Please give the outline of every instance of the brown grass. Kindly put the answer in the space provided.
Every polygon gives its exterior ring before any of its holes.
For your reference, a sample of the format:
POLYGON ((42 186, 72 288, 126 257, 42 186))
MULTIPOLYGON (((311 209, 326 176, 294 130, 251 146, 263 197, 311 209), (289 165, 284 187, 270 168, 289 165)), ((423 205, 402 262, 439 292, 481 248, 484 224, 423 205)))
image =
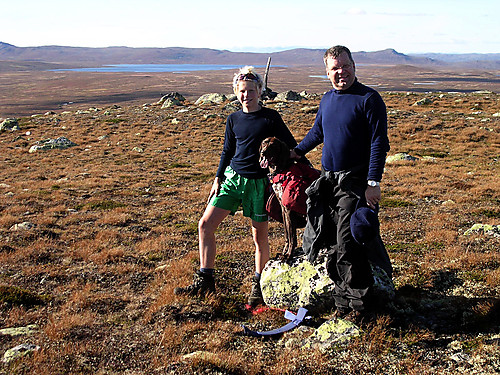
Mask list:
MULTIPOLYGON (((0 367, 0 373, 19 374, 217 373, 226 374, 415 374, 454 373, 465 370, 476 373, 498 372, 498 353, 492 349, 498 342, 500 277, 499 238, 482 234, 462 235, 475 223, 500 224, 499 118, 491 115, 500 111, 500 97, 495 94, 383 94, 389 113, 391 153, 406 152, 420 159, 387 164, 382 187, 383 197, 381 214, 382 235, 393 262, 397 297, 393 306, 373 323, 365 326, 362 336, 350 343, 327 352, 301 349, 297 343, 311 334, 309 329, 291 331, 280 339, 264 340, 241 336, 241 323, 260 329, 272 329, 285 323, 282 311, 269 311, 253 317, 243 308, 253 271, 254 253, 248 220, 238 214, 227 219, 218 230, 217 279, 218 294, 205 300, 173 296, 174 287, 189 284, 198 265, 197 226, 218 163, 227 112, 220 106, 196 107, 188 103, 186 112, 155 107, 108 107, 82 114, 61 114, 21 118, 21 132, 1 132, 0 179, 0 285, 15 286, 41 297, 42 304, 29 305, 21 299, 0 305, 1 327, 39 324, 40 330, 32 337, 0 338, 2 351, 28 340, 40 346, 41 350, 21 361, 0 367), (73 148, 28 154, 28 149, 36 140, 64 136, 78 144, 73 148), (459 345, 471 359, 466 365, 450 359, 459 345), (27 221, 37 225, 28 231, 11 231, 12 225, 27 221), (425 107, 412 104, 425 96, 434 101, 425 107)), ((318 105, 317 100, 288 104, 279 111, 299 141, 314 122, 314 114, 301 111, 302 106, 318 105)), ((273 256, 279 253, 283 245, 283 228, 273 221, 270 225, 270 240, 273 256)), ((319 168, 321 147, 307 156, 319 168)))

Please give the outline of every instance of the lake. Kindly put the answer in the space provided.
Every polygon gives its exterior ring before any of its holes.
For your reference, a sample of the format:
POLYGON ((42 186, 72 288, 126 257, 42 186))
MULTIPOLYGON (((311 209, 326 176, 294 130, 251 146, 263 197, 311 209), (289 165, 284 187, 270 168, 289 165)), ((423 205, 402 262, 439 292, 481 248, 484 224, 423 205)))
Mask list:
MULTIPOLYGON (((242 67, 244 65, 232 65, 210 64, 115 64, 111 65, 106 65, 101 67, 83 68, 76 68, 54 69, 49 71, 65 71, 88 72, 120 72, 143 73, 165 72, 182 73, 186 73, 196 71, 230 70, 236 70, 242 67)), ((263 65, 256 65, 255 68, 261 68, 266 67, 263 65)))

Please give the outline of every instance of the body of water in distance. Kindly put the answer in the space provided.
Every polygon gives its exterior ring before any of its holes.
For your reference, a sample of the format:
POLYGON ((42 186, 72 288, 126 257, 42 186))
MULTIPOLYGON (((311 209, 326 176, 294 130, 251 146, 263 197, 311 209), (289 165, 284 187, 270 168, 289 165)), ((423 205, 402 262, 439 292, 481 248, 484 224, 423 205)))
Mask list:
MULTIPOLYGON (((101 67, 75 68, 52 69, 49 71, 64 71, 87 72, 105 72, 109 73, 118 72, 143 73, 165 72, 182 73, 186 73, 196 71, 230 70, 236 70, 244 66, 242 65, 233 65, 211 64, 115 64, 111 65, 106 65, 101 67)), ((261 68, 266 67, 263 65, 255 65, 254 68, 261 68)))

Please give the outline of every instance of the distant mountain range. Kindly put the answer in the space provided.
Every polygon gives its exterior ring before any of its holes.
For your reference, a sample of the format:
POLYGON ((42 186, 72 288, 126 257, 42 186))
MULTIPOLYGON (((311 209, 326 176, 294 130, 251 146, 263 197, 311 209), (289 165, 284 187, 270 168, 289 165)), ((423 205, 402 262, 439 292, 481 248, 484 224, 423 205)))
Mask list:
MULTIPOLYGON (((322 65, 323 49, 306 49, 302 48, 270 53, 235 52, 203 48, 185 48, 181 47, 151 48, 114 47, 98 48, 57 46, 19 47, 0 41, 0 71, 2 65, 17 66, 18 68, 45 69, 53 64, 75 67, 94 67, 109 64, 238 64, 265 65, 269 56, 273 65, 300 66, 313 66, 322 65)), ((354 61, 358 64, 395 65, 410 65, 436 67, 444 66, 465 67, 469 69, 488 69, 496 70, 500 69, 500 53, 486 54, 403 54, 391 49, 371 52, 353 52, 354 61)))

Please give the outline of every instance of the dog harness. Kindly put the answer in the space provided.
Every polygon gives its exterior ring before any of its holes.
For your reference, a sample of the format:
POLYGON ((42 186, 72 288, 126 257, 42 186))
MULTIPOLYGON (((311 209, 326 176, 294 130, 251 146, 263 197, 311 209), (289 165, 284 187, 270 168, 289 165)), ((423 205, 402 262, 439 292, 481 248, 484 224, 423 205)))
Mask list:
POLYGON ((288 170, 278 173, 271 178, 271 183, 279 187, 280 196, 278 196, 284 206, 292 211, 305 215, 307 212, 307 207, 306 203, 307 197, 306 190, 311 184, 315 180, 320 177, 320 172, 306 164, 302 163, 294 163, 288 170))

